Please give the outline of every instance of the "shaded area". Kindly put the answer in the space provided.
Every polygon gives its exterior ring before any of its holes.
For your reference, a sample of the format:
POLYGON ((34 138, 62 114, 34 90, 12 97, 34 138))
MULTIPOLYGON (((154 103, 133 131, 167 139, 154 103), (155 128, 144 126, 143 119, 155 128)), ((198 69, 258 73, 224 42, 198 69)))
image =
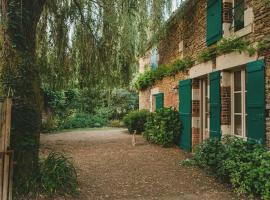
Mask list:
POLYGON ((41 140, 42 145, 41 152, 46 153, 52 150, 63 152, 72 157, 78 172, 79 181, 81 193, 79 199, 84 200, 118 199, 127 200, 148 200, 153 199, 176 200, 180 199, 183 200, 207 200, 211 199, 216 200, 227 200, 238 199, 236 195, 230 191, 230 188, 225 185, 221 184, 200 170, 181 166, 179 166, 179 161, 189 156, 177 148, 164 149, 158 146, 147 144, 141 136, 137 136, 137 141, 138 145, 134 148, 131 144, 131 137, 125 129, 100 129, 102 130, 80 131, 76 131, 63 133, 52 135, 42 135, 41 140))

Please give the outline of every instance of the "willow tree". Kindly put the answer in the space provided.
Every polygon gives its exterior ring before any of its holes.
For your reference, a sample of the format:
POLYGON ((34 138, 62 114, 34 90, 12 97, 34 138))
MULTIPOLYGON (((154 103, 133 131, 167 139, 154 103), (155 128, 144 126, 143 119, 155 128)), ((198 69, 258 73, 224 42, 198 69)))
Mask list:
POLYGON ((40 80, 38 68, 35 58, 36 42, 36 28, 46 0, 1 0, 1 12, 2 20, 1 29, 3 36, 3 48, 1 52, 1 71, 2 89, 4 95, 14 97, 13 101, 12 118, 12 129, 11 142, 12 147, 15 151, 15 160, 17 164, 15 166, 15 174, 16 180, 22 183, 38 170, 38 158, 39 136, 41 120, 41 101, 40 80))
POLYGON ((150 32, 158 30, 162 21, 164 21, 164 9, 171 1, 161 0, 118 0, 114 1, 106 0, 1 0, 1 39, 2 47, 1 54, 1 67, 2 95, 13 96, 14 102, 12 112, 12 135, 11 139, 12 147, 15 151, 15 182, 19 188, 23 188, 27 180, 38 172, 38 155, 41 119, 42 99, 41 83, 54 81, 54 87, 62 87, 68 84, 68 80, 71 74, 78 74, 77 79, 82 85, 90 87, 89 82, 110 86, 112 82, 127 84, 139 51, 143 49, 150 32), (75 32, 69 37, 71 24, 75 32), (102 75, 106 77, 101 79, 102 75))

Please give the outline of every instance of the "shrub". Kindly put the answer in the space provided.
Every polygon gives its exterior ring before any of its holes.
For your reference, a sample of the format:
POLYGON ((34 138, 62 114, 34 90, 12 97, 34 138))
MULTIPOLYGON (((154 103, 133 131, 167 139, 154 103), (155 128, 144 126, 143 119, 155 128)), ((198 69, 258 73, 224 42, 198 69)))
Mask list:
POLYGON ((75 169, 72 162, 67 158, 63 155, 58 153, 50 153, 47 158, 44 159, 40 161, 40 186, 41 192, 46 194, 50 196, 59 195, 66 195, 66 194, 74 196, 78 193, 78 186, 76 170, 75 169))
POLYGON ((71 116, 62 123, 59 128, 61 129, 65 129, 84 128, 97 128, 102 127, 107 125, 109 119, 108 119, 106 114, 102 113, 96 114, 97 115, 92 115, 84 113, 75 113, 75 114, 71 116))
POLYGON ((120 128, 124 126, 123 122, 119 120, 111 120, 109 124, 110 127, 113 127, 120 128))
POLYGON ((225 153, 225 149, 221 142, 219 140, 215 139, 213 140, 207 140, 203 143, 198 146, 195 151, 194 158, 195 161, 198 166, 202 168, 208 168, 215 173, 223 175, 224 174, 220 172, 221 166, 224 159, 225 153))
POLYGON ((39 164, 40 171, 39 174, 36 174, 31 177, 27 177, 27 181, 22 182, 18 185, 14 185, 14 191, 15 199, 36 199, 41 194, 45 195, 51 198, 55 196, 65 196, 67 195, 72 196, 76 196, 78 193, 78 184, 76 171, 72 162, 68 158, 61 154, 52 152, 47 157, 40 159, 39 164))
POLYGON ((181 128, 181 123, 179 118, 179 114, 175 109, 171 108, 164 108, 158 110, 154 113, 151 113, 148 118, 147 122, 145 126, 145 130, 144 134, 143 134, 146 139, 147 140, 152 143, 161 145, 164 147, 169 147, 179 141, 179 139, 181 128))
POLYGON ((134 133, 132 132, 137 131, 137 133, 141 133, 144 132, 145 128, 145 124, 149 115, 149 111, 145 110, 136 110, 138 111, 133 111, 126 115, 123 119, 123 121, 125 125, 128 129, 130 133, 134 133))
POLYGON ((231 183, 235 190, 239 194, 245 194, 251 196, 259 196, 265 200, 270 198, 270 154, 263 146, 251 141, 245 141, 241 139, 230 136, 226 136, 222 142, 215 140, 206 140, 203 144, 199 145, 195 152, 194 158, 194 162, 200 167, 204 168, 209 169, 213 172, 219 177, 226 178, 224 179, 231 183))

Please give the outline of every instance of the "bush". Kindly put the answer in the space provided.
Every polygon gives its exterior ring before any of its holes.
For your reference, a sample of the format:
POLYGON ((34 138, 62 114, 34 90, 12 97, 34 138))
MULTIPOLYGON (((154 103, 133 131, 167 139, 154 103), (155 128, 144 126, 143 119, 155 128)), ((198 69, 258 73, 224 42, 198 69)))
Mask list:
POLYGON ((123 122, 119 120, 111 120, 109 124, 110 127, 120 128, 124 126, 123 122))
POLYGON ((198 166, 202 168, 207 168, 211 170, 213 172, 222 175, 224 174, 220 171, 225 155, 225 148, 219 140, 215 139, 213 140, 207 140, 203 143, 198 146, 195 151, 194 158, 195 161, 198 166))
POLYGON ((69 195, 70 196, 76 196, 78 193, 78 184, 76 171, 71 161, 63 155, 59 153, 51 152, 46 158, 40 159, 39 163, 40 173, 36 174, 31 177, 27 177, 28 179, 27 181, 14 185, 14 191, 15 199, 36 199, 41 194, 45 195, 51 198, 58 195, 63 196, 69 195))
POLYGON ((123 119, 124 124, 128 129, 130 133, 133 133, 135 131, 138 133, 143 133, 145 129, 145 124, 149 115, 149 111, 145 110, 136 110, 138 111, 133 111, 126 115, 123 119))
POLYGON ((169 147, 178 142, 179 140, 181 128, 181 124, 179 116, 179 114, 175 109, 171 108, 164 108, 158 110, 150 115, 145 126, 145 131, 143 135, 148 141, 152 143, 161 145, 164 147, 169 147))
POLYGON ((63 155, 58 153, 50 153, 47 158, 46 158, 40 162, 40 188, 41 192, 50 196, 59 195, 66 195, 66 194, 74 196, 78 193, 78 186, 76 170, 75 169, 72 162, 67 158, 63 155))
POLYGON ((74 115, 70 117, 61 124, 59 128, 61 129, 65 129, 84 128, 97 128, 105 126, 108 124, 108 120, 109 120, 105 114, 104 113, 100 113, 95 115, 93 115, 82 113, 75 113, 74 115))
POLYGON ((231 183, 235 190, 239 194, 245 194, 251 196, 259 196, 265 200, 270 198, 270 154, 263 146, 251 141, 245 141, 241 139, 230 136, 226 136, 223 142, 215 140, 208 140, 202 144, 196 149, 194 159, 195 163, 200 167, 204 168, 209 169, 213 172, 219 177, 221 177, 231 183))

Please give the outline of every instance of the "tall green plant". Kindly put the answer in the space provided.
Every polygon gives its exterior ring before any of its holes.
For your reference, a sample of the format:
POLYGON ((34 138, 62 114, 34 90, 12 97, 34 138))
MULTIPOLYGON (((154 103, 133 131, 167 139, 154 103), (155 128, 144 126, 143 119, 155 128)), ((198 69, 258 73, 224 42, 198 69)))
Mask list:
POLYGON ((143 135, 146 139, 147 140, 152 143, 161 145, 164 147, 169 147, 179 142, 180 133, 181 129, 181 124, 178 111, 172 108, 165 108, 157 110, 154 114, 153 112, 148 118, 147 121, 143 135))

